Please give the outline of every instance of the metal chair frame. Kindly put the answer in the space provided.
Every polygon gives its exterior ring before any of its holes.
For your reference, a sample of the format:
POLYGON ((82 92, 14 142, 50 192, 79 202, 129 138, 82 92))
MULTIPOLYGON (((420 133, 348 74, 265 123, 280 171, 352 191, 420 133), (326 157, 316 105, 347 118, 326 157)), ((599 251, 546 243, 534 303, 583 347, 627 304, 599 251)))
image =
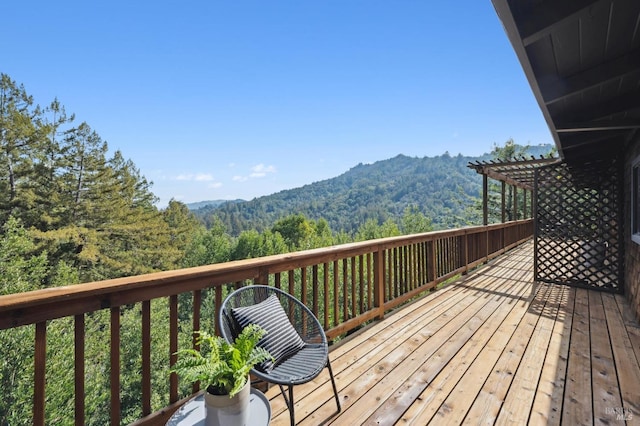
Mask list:
POLYGON ((252 369, 251 373, 256 377, 266 382, 278 385, 289 411, 291 426, 295 425, 294 401, 293 386, 314 380, 326 366, 329 372, 337 406, 338 412, 342 410, 335 381, 328 354, 328 342, 323 328, 318 320, 311 310, 295 297, 277 288, 263 285, 250 285, 238 289, 227 296, 222 304, 218 319, 222 336, 229 342, 233 342, 241 329, 232 312, 233 308, 249 306, 262 302, 272 295, 276 295, 294 328, 305 343, 305 347, 296 353, 284 359, 276 359, 273 368, 268 371, 259 367, 252 369), (310 359, 319 360, 318 366, 310 365, 310 359), (288 396, 283 387, 288 386, 288 396))

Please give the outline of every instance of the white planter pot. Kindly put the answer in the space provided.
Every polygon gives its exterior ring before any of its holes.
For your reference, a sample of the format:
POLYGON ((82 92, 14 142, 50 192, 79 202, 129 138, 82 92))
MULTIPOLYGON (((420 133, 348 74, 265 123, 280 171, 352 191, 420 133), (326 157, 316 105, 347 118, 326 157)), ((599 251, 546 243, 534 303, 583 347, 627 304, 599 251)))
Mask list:
POLYGON ((204 395, 206 414, 205 421, 205 426, 245 426, 248 424, 250 393, 250 382, 247 378, 247 383, 238 394, 231 398, 227 395, 215 395, 205 392, 204 395))

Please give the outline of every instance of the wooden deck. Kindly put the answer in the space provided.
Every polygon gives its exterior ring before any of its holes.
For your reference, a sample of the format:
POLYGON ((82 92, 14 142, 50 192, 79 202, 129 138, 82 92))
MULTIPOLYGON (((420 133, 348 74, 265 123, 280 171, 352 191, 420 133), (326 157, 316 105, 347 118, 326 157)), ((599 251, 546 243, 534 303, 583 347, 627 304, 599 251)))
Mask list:
MULTIPOLYGON (((311 384, 295 387, 297 424, 309 425, 332 424, 336 425, 449 424, 594 424, 640 424, 640 326, 633 320, 624 297, 563 286, 532 283, 532 244, 526 244, 457 282, 396 312, 334 347, 330 355, 343 408, 338 416, 326 370, 311 384)), ((267 393, 272 405, 272 425, 289 425, 289 416, 278 388, 274 386, 267 393)))

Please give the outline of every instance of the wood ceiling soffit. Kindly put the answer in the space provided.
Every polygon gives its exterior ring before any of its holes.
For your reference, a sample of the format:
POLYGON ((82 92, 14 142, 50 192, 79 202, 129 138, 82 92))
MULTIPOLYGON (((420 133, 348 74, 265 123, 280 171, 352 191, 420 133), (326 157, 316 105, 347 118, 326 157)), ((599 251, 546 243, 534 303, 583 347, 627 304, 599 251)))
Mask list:
MULTIPOLYGON (((591 6, 604 0, 561 1, 555 0, 548 0, 523 13, 527 15, 521 28, 520 35, 525 47, 550 34, 556 29, 566 23, 587 14, 591 6)), ((517 16, 515 21, 520 21, 521 17, 517 16)))
POLYGON ((547 105, 563 100, 571 96, 582 93, 592 88, 634 73, 640 71, 640 49, 636 49, 630 53, 617 58, 566 78, 558 78, 548 82, 542 83, 540 88, 547 105))
POLYGON ((580 110, 572 112, 563 116, 555 116, 556 127, 568 127, 562 123, 575 123, 586 122, 606 118, 615 114, 627 112, 631 110, 640 108, 640 88, 633 91, 620 95, 595 105, 588 104, 583 106, 580 110))
POLYGON ((613 137, 609 131, 608 133, 595 135, 588 139, 581 137, 570 138, 566 137, 563 140, 566 150, 572 150, 578 148, 584 148, 591 145, 602 144, 602 150, 608 151, 615 146, 612 145, 624 142, 626 133, 618 133, 613 137), (607 141, 607 144, 602 143, 607 141))

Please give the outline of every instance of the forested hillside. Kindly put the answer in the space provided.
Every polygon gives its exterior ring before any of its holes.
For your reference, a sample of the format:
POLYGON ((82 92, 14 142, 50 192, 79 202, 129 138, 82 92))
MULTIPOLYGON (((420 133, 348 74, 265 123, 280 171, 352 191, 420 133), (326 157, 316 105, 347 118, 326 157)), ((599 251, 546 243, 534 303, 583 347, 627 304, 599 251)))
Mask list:
MULTIPOLYGON (((194 210, 195 214, 208 225, 218 218, 234 236, 247 229, 263 230, 271 226, 278 219, 294 213, 300 213, 312 219, 325 219, 332 230, 352 234, 370 218, 381 224, 388 219, 398 221, 407 207, 413 207, 431 219, 434 229, 444 229, 480 223, 480 211, 477 207, 481 196, 482 178, 467 166, 470 161, 494 158, 490 152, 481 157, 452 156, 447 153, 440 156, 418 158, 401 155, 371 164, 359 164, 340 176, 244 202, 235 201, 222 204, 205 206, 194 210)), ((520 152, 524 151, 529 155, 547 155, 551 149, 550 144, 531 147, 515 147, 520 152)))
MULTIPOLYGON (((202 222, 182 203, 172 200, 166 208, 159 210, 151 184, 121 151, 109 155, 108 145, 87 122, 79 122, 56 100, 41 108, 23 87, 4 74, 0 74, 0 295, 186 267, 203 265, 377 238, 423 232, 473 222, 479 211, 476 204, 481 178, 465 166, 473 158, 447 155, 421 159, 402 156, 368 165, 360 164, 341 176, 246 202, 234 201, 198 210, 202 222)), ((0 425, 32 424, 34 325, 0 330, 0 345, 3 349, 0 365, 0 389, 7 390, 0 399, 0 425)), ((47 322, 47 387, 46 424, 73 424, 74 384, 74 318, 60 318, 47 322)), ((105 309, 84 315, 86 425, 109 425, 110 311, 105 309)), ((141 305, 120 306, 121 344, 121 412, 124 425, 141 417, 141 305)), ((153 327, 152 376, 152 410, 157 410, 168 405, 169 350, 168 300, 159 298, 150 303, 153 327)), ((202 318, 215 318, 214 304, 202 304, 202 318)), ((188 301, 179 303, 179 318, 188 318, 191 312, 188 301)), ((180 348, 191 345, 191 333, 180 334, 180 348)), ((184 396, 190 392, 190 384, 182 383, 184 396)), ((202 327, 212 332, 211 323, 202 327)))

